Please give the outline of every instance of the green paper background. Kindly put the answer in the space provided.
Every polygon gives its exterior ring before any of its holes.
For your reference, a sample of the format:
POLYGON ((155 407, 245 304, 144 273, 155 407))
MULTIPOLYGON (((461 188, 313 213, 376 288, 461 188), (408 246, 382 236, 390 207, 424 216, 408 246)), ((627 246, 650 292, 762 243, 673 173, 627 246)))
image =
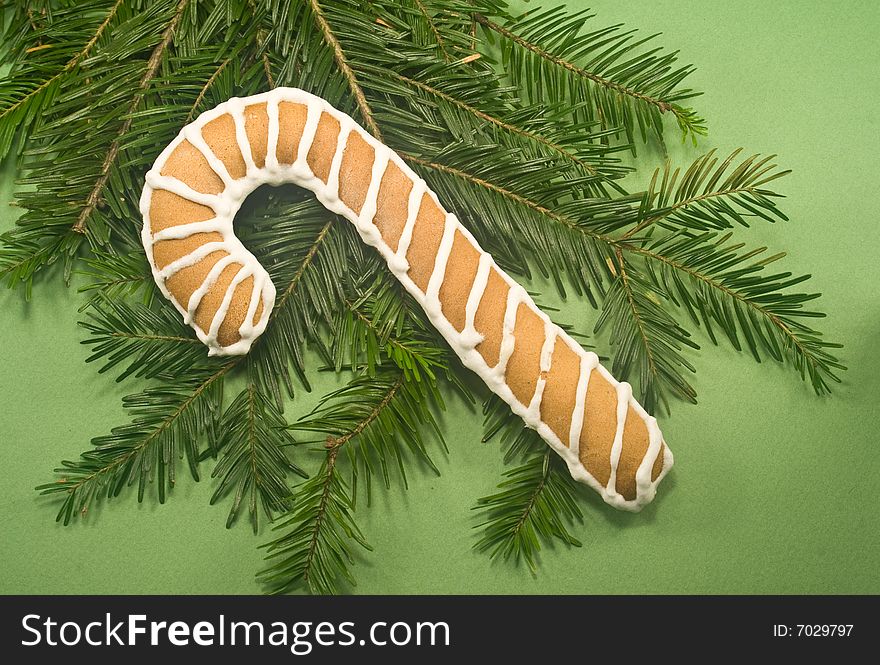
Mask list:
MULTIPOLYGON (((640 515, 617 513, 585 489, 585 522, 573 529, 585 546, 544 550, 539 576, 472 552, 475 498, 491 492, 503 469, 497 443, 480 444, 481 416, 452 395, 441 421, 451 452, 437 455, 442 477, 413 471, 409 489, 376 490, 371 507, 361 502, 356 513, 374 550, 356 562, 357 593, 880 593, 878 413, 880 382, 880 271, 876 196, 880 142, 876 31, 880 26, 880 3, 809 1, 593 0, 600 25, 622 22, 647 32, 663 31, 660 41, 700 67, 688 83, 706 93, 694 102, 710 123, 710 136, 697 147, 672 145, 671 155, 683 163, 710 147, 779 153, 779 164, 795 171, 779 184, 790 223, 760 224, 743 236, 750 242, 790 251, 783 268, 815 275, 808 287, 825 293, 819 304, 830 316, 820 324, 831 339, 845 343, 843 358, 850 368, 830 398, 817 398, 790 367, 757 363, 727 346, 713 347, 698 329, 696 335, 704 350, 690 356, 697 368, 698 407, 677 403, 660 424, 676 456, 676 467, 661 486, 658 499, 640 515)), ((255 538, 246 520, 226 531, 227 504, 208 506, 214 482, 183 477, 163 507, 152 497, 140 505, 131 492, 66 529, 53 522, 58 504, 37 495, 33 487, 49 480, 54 466, 86 449, 90 438, 126 421, 119 398, 140 388, 136 381, 120 385, 83 362, 87 354, 77 322, 82 296, 54 281, 40 283, 30 304, 17 292, 0 292, 3 339, 0 421, 0 593, 254 593, 266 530, 255 538)), ((17 213, 9 206, 15 173, 8 163, 0 175, 0 231, 10 228, 17 213)), ((301 393, 288 410, 288 418, 305 412, 337 379, 323 374, 312 394, 301 393)), ((597 314, 582 304, 568 303, 564 317, 590 330, 597 314)), ((644 150, 638 162, 648 170, 662 158, 644 150)), ((299 448, 299 461, 316 454, 299 448)))

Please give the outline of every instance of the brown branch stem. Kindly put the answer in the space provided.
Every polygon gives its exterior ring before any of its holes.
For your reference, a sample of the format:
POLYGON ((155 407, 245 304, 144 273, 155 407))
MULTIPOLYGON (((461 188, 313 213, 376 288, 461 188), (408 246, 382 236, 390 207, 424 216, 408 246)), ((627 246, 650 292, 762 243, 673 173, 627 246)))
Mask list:
POLYGON ((373 116, 372 110, 352 68, 348 61, 340 44, 325 16, 318 0, 309 0, 315 20, 324 37, 325 41, 332 50, 338 67, 345 77, 353 94, 363 120, 374 137, 380 141, 384 142, 381 132, 373 116))
POLYGON ((396 78, 407 84, 420 89, 462 109, 480 119, 495 125, 509 132, 526 137, 551 149, 573 162, 577 163, 594 176, 598 175, 597 169, 556 143, 544 137, 506 122, 482 111, 433 87, 400 74, 391 72, 396 78))
POLYGON ((446 49, 442 38, 438 28, 429 14, 426 8, 421 0, 414 0, 420 12, 424 17, 434 35, 437 44, 443 54, 445 61, 450 62, 450 55, 446 49))
MULTIPOLYGON (((5 109, 0 114, 0 118, 2 118, 23 104, 30 98, 37 94, 63 75, 71 70, 85 57, 86 57, 109 24, 115 15, 123 0, 117 0, 102 23, 100 24, 92 38, 87 42, 83 49, 67 62, 60 72, 56 74, 42 83, 36 88, 15 103, 5 109)), ((32 18, 31 11, 28 10, 29 18, 32 18)))
POLYGON ((327 472, 324 481, 322 494, 316 515, 314 527, 310 538, 309 547, 303 570, 303 579, 308 582, 313 560, 317 546, 318 538, 323 521, 326 515, 327 509, 333 477, 335 473, 335 468, 338 452, 338 448, 333 448, 328 450, 327 459, 327 472))
POLYGON ((170 22, 163 33, 161 41, 155 47, 147 63, 146 69, 137 87, 137 91, 126 112, 127 116, 112 142, 103 162, 98 179, 93 187, 77 220, 71 229, 75 232, 85 234, 88 220, 98 206, 104 189, 110 177, 110 170, 118 155, 122 138, 129 130, 133 121, 132 115, 140 104, 145 95, 145 91, 157 72, 164 54, 171 42, 175 31, 190 0, 180 0, 176 11, 170 22))
POLYGON ((645 329, 642 317, 636 305, 631 286, 630 286, 622 251, 622 248, 618 246, 614 249, 618 260, 619 275, 627 300, 645 349, 649 369, 651 376, 656 376, 657 372, 656 363, 654 359, 654 354, 645 329))
POLYGON ((617 93, 634 98, 654 106, 662 112, 675 111, 675 107, 671 104, 662 100, 644 94, 584 69, 560 57, 548 52, 500 25, 492 21, 482 14, 474 13, 475 20, 487 28, 499 34, 544 59, 578 76, 617 93))
POLYGON ((340 437, 328 437, 327 441, 325 445, 331 454, 336 451, 353 438, 363 432, 379 415, 387 406, 401 387, 403 383, 403 375, 401 374, 383 398, 371 411, 363 420, 358 423, 356 427, 340 437))
POLYGON ((546 451, 544 457, 544 466, 541 479, 530 497, 529 501, 517 522, 512 531, 512 537, 517 537, 530 514, 538 497, 545 487, 550 472, 549 459, 550 451, 546 451))
POLYGON ((334 219, 332 217, 322 228, 316 238, 306 255, 304 259, 278 303, 271 317, 274 318, 275 314, 283 308, 287 300, 296 289, 305 271, 312 262, 327 234, 334 223, 334 219))

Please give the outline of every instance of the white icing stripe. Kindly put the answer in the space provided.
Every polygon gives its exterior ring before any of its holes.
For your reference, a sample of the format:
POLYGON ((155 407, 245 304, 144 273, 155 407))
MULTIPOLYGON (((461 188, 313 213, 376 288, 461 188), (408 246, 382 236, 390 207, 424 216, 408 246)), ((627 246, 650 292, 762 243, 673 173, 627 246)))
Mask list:
POLYGON ((266 275, 254 272, 254 281, 245 318, 239 329, 239 335, 243 338, 249 337, 253 332, 255 326, 253 322, 260 300, 266 275))
POLYGON ((205 140, 202 134, 201 129, 191 124, 184 128, 182 133, 184 138, 192 144, 206 160, 213 171, 223 182, 225 187, 229 187, 234 181, 223 162, 215 154, 205 140))
POLYGON ((335 151, 331 163, 327 180, 328 199, 334 199, 334 202, 342 203, 339 199, 339 173, 349 137, 353 129, 353 123, 349 122, 340 125, 340 131, 337 138, 335 151))
POLYGON ((205 221, 188 223, 175 226, 168 227, 153 234, 153 243, 160 242, 164 240, 174 240, 186 238, 198 233, 208 233, 215 232, 223 234, 225 240, 227 234, 233 230, 215 218, 205 221))
POLYGON ((502 377, 505 375, 508 361, 513 352, 515 345, 515 339, 514 332, 518 309, 523 300, 523 296, 527 295, 522 287, 511 287, 508 292, 505 310, 503 326, 502 339, 500 346, 499 361, 495 368, 496 375, 502 377))
POLYGON ((651 484, 651 474, 654 470, 654 466, 663 444, 663 437, 659 436, 660 432, 658 427, 650 428, 650 423, 653 419, 655 426, 658 420, 652 416, 647 419, 649 424, 648 431, 648 447, 636 473, 636 486, 641 487, 646 487, 651 484))
POLYGON ((251 276, 251 271, 242 265, 231 281, 224 294, 224 298, 214 315, 211 322, 208 334, 210 339, 216 340, 221 326, 228 314, 231 300, 239 284, 246 279, 251 276))
POLYGON ((491 256, 481 250, 473 235, 450 214, 447 218, 426 294, 409 278, 407 256, 424 193, 440 206, 436 196, 400 157, 358 126, 352 119, 313 95, 297 89, 279 88, 267 93, 231 100, 199 116, 162 151, 148 174, 139 205, 144 221, 142 240, 158 287, 191 324, 212 355, 236 355, 246 353, 268 323, 277 293, 267 272, 235 237, 232 226, 235 213, 248 194, 262 184, 292 183, 311 190, 325 206, 353 223, 364 242, 377 249, 407 292, 425 309, 429 319, 463 361, 566 461, 572 477, 594 488, 611 506, 636 511, 654 498, 657 486, 674 462, 672 454, 664 442, 656 421, 632 397, 629 385, 618 383, 591 352, 587 352, 542 314, 526 291, 500 269, 496 274, 511 288, 506 300, 498 364, 490 368, 475 347, 482 340, 474 322, 494 264, 491 256), (505 380, 505 372, 516 343, 514 333, 519 303, 535 309, 546 323, 540 363, 542 373, 550 370, 555 339, 569 345, 579 359, 579 374, 570 429, 565 442, 539 417, 547 375, 540 375, 529 404, 520 403, 505 380), (589 473, 579 459, 579 443, 583 428, 586 399, 593 372, 598 372, 617 392, 616 428, 610 456, 613 477, 604 487, 589 473), (444 316, 439 305, 439 290, 450 269, 451 237, 457 229, 480 254, 476 275, 465 304, 465 326, 460 334, 444 316), (407 200, 407 215, 396 252, 391 250, 374 223, 381 181, 391 161, 413 184, 407 200), (375 151, 365 198, 357 214, 339 199, 338 187, 342 153, 353 130, 375 151), (176 179, 159 175, 167 160, 183 139, 189 140, 226 185, 220 195, 204 195, 176 179), (152 196, 155 189, 165 189, 215 211, 215 218, 152 232, 150 216, 152 196), (616 489, 628 408, 646 423, 650 445, 636 470, 636 497, 628 501, 616 489), (208 123, 228 113, 235 121, 235 138, 247 167, 247 175, 234 181, 205 141, 200 131, 208 123), (219 249, 228 253, 215 266, 185 306, 176 301, 165 285, 165 279, 219 249), (308 166, 307 157, 312 148, 322 112, 339 122, 340 130, 327 184, 317 178, 308 166), (282 101, 306 106, 307 114, 292 166, 278 164, 278 144, 282 140, 279 105, 282 101), (223 234, 227 241, 205 243, 192 253, 159 270, 154 261, 153 243, 213 231, 223 234), (238 341, 225 347, 215 338, 229 312, 236 286, 252 275, 254 282, 238 341), (266 103, 269 126, 265 167, 257 169, 247 137, 244 110, 246 105, 266 103), (206 332, 192 321, 192 313, 229 264, 241 265, 223 295, 221 304, 206 332), (652 480, 653 466, 660 456, 664 462, 657 478, 652 480), (263 307, 256 323, 252 322, 261 303, 263 307))
POLYGON ((211 268, 198 288, 191 295, 186 307, 185 321, 188 323, 192 322, 196 311, 204 297, 217 281, 224 270, 236 261, 235 257, 231 253, 216 262, 211 268))
POLYGON ((544 340, 541 351, 539 369, 540 373, 536 383, 536 388, 529 405, 529 411, 536 419, 540 419, 540 408, 547 379, 546 375, 550 370, 552 366, 552 357, 557 337, 557 326, 539 310, 534 310, 544 319, 544 340))
POLYGON ((483 335, 478 332, 475 327, 475 318, 480 302, 487 287, 491 269, 494 263, 491 256, 487 253, 482 253, 480 257, 477 272, 469 294, 465 309, 465 326, 461 334, 463 346, 467 348, 476 347, 483 339, 483 335))
POLYGON ((396 255, 400 262, 395 268, 403 272, 407 272, 409 267, 406 257, 412 237, 415 224, 421 205, 422 199, 427 189, 426 183, 423 180, 419 179, 414 181, 408 199, 408 207, 407 218, 399 240, 396 255))
POLYGON ((292 168, 295 174, 301 177, 306 178, 313 175, 311 170, 307 162, 307 156, 314 141, 321 115, 323 111, 323 104, 316 98, 312 98, 307 101, 307 117, 298 147, 297 156, 292 168))
POLYGON ((360 211, 358 215, 357 225, 359 228, 372 225, 378 208, 378 196, 382 180, 388 165, 390 156, 390 150, 386 149, 382 150, 375 150, 374 159, 371 169, 371 176, 369 185, 360 211))
POLYGON ((636 480, 637 488, 646 492, 650 487, 652 482, 651 477, 654 465, 663 447, 662 435, 661 434, 655 418, 649 416, 646 421, 649 437, 649 445, 636 473, 636 480))
POLYGON ((579 459, 580 447, 580 441, 583 427, 585 402, 591 373, 598 364, 598 356, 592 352, 587 352, 580 360, 579 378, 576 390, 575 403, 572 415, 568 447, 579 459))
POLYGON ((219 241, 204 243, 188 254, 170 263, 162 269, 158 271, 163 282, 182 269, 193 265, 201 260, 213 252, 226 250, 227 242, 219 241))
POLYGON ((174 177, 161 175, 155 171, 151 171, 146 174, 147 184, 154 189, 166 190, 181 197, 213 209, 217 217, 224 216, 228 210, 229 204, 223 199, 221 195, 198 192, 183 182, 174 177))
POLYGON ((549 372, 552 366, 552 357, 554 350, 557 337, 557 328, 548 317, 539 310, 535 310, 544 320, 545 332, 545 338, 540 357, 540 372, 549 372))
POLYGON ((246 166, 247 177, 255 177, 258 170, 253 157, 251 146, 246 133, 245 104, 243 100, 239 98, 232 98, 227 101, 229 112, 234 121, 236 143, 246 166))
POLYGON ((616 422, 616 431, 610 454, 611 473, 606 488, 609 493, 617 493, 616 484, 618 467, 623 445, 623 436, 628 410, 630 400, 632 396, 631 385, 625 382, 620 382, 615 387, 617 395, 616 422))
POLYGON ((444 229, 435 259, 434 266, 426 290, 426 306, 436 308, 438 315, 440 312, 439 291, 443 283, 454 240, 454 234, 458 225, 457 217, 448 212, 445 218, 444 229))

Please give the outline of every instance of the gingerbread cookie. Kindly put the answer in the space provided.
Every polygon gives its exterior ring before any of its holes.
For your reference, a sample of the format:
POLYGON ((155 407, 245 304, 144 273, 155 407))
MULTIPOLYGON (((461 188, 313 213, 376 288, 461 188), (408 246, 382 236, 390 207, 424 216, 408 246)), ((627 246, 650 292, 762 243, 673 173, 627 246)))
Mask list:
POLYGON ((232 221, 244 198, 259 185, 291 183, 311 190, 325 207, 352 222, 365 242, 378 250, 396 277, 421 306, 458 356, 567 462, 572 477, 593 487, 611 506, 636 511, 654 498, 657 484, 672 466, 673 458, 654 419, 632 397, 630 384, 616 381, 592 353, 586 351, 540 311, 525 290, 500 269, 453 213, 446 211, 426 184, 401 158, 324 100, 298 89, 279 88, 267 93, 228 100, 187 125, 159 156, 148 174, 140 205, 144 220, 142 238, 156 283, 214 355, 244 355, 266 326, 275 301, 275 288, 265 270, 235 236, 232 221))

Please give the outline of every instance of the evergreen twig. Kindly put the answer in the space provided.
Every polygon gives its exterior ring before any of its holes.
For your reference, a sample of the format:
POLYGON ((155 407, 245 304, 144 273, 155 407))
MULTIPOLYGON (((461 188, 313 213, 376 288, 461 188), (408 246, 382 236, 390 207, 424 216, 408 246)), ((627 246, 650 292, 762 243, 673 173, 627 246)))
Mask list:
MULTIPOLYGON (((88 56, 116 15, 123 0, 116 0, 101 23, 97 27, 91 37, 79 51, 55 74, 39 83, 36 87, 17 97, 13 97, 3 105, 0 111, 0 159, 5 157, 13 142, 15 131, 32 130, 39 117, 38 108, 44 108, 51 100, 52 95, 46 95, 46 99, 39 99, 45 93, 88 56), (25 112, 28 104, 34 106, 34 112, 30 113, 25 112), (27 122, 28 117, 33 123, 27 122), (26 121, 19 124, 21 120, 26 121)), ((33 32, 39 33, 29 8, 27 16, 33 32)), ((36 48, 47 46, 41 43, 36 48)), ((34 53, 33 48, 28 52, 34 53)))
POLYGON ((253 383, 249 383, 225 411, 218 424, 219 435, 215 446, 222 454, 211 476, 221 478, 211 500, 212 504, 227 494, 235 493, 227 521, 227 527, 233 526, 243 502, 247 507, 254 533, 259 530, 259 505, 271 520, 273 513, 289 509, 294 495, 285 481, 289 471, 307 478, 305 472, 287 458, 284 449, 294 443, 285 428, 287 423, 268 398, 253 383))
POLYGON ((403 82, 437 97, 459 108, 481 120, 489 123, 509 132, 523 136, 550 149, 550 150, 579 165, 592 175, 598 175, 597 169, 560 145, 541 135, 522 128, 487 113, 432 86, 399 74, 392 74, 403 82))
POLYGON ((308 0, 315 20, 319 27, 328 46, 332 49, 335 61, 347 81, 360 112, 361 118, 373 136, 383 142, 382 134, 375 120, 373 112, 340 43, 323 12, 319 0, 308 0))
POLYGON ((198 442, 213 436, 215 415, 222 397, 222 379, 235 365, 234 361, 200 375, 126 397, 123 403, 135 416, 131 424, 112 430, 111 434, 93 439, 94 450, 83 453, 79 461, 67 461, 55 472, 63 475, 57 481, 36 487, 43 494, 62 494, 64 498, 56 520, 69 524, 77 514, 84 516, 97 499, 117 497, 125 487, 137 483, 137 501, 143 501, 148 484, 155 483, 159 503, 164 503, 168 491, 176 483, 175 460, 185 454, 192 477, 198 481, 198 442))
POLYGON ((132 115, 138 107, 143 99, 147 88, 155 76, 165 52, 170 44, 175 31, 189 0, 180 0, 176 11, 162 35, 162 39, 156 46, 147 62, 146 69, 138 85, 138 91, 132 100, 127 110, 127 115, 109 148, 100 170, 100 174, 87 199, 73 227, 73 231, 79 233, 85 233, 87 221, 98 204, 105 187, 110 177, 110 170, 116 159, 119 152, 121 139, 129 132, 133 120, 132 115))
MULTIPOLYGON (((303 582, 313 593, 337 593, 340 577, 354 586, 355 582, 349 568, 354 559, 348 541, 352 541, 367 549, 371 549, 356 525, 353 515, 354 501, 338 472, 337 461, 342 448, 365 434, 389 408, 402 386, 404 379, 402 373, 389 385, 385 385, 378 400, 373 403, 349 403, 348 409, 354 417, 341 431, 335 430, 328 434, 324 445, 325 459, 319 473, 297 488, 295 506, 275 529, 284 533, 265 545, 270 563, 258 576, 276 592, 288 590, 303 582)), ((346 422, 339 410, 347 408, 340 404, 335 413, 325 406, 312 418, 291 427, 301 430, 328 431, 330 422, 346 422)))
POLYGON ((479 551, 487 551, 492 558, 512 559, 517 562, 524 560, 534 575, 537 571, 537 557, 542 543, 557 539, 569 546, 581 547, 582 543, 570 533, 567 523, 582 520, 582 513, 574 493, 574 484, 563 463, 549 449, 540 454, 532 455, 523 465, 504 472, 504 479, 498 486, 499 492, 479 499, 474 509, 480 511, 483 521, 474 528, 483 528, 483 534, 473 547, 479 551))

